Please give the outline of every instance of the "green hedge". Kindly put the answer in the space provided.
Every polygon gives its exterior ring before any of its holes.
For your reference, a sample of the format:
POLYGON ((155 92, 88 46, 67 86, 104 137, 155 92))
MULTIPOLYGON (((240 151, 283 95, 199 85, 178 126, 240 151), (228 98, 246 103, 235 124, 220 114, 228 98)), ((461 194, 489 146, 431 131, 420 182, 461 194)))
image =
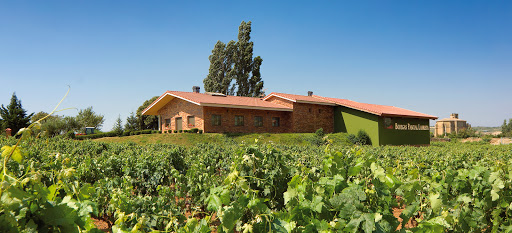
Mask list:
POLYGON ((147 134, 161 133, 160 131, 154 130, 142 130, 138 131, 126 131, 121 133, 114 131, 109 132, 92 134, 88 135, 76 135, 76 137, 75 138, 79 140, 90 139, 94 139, 106 137, 126 136, 134 135, 147 134))

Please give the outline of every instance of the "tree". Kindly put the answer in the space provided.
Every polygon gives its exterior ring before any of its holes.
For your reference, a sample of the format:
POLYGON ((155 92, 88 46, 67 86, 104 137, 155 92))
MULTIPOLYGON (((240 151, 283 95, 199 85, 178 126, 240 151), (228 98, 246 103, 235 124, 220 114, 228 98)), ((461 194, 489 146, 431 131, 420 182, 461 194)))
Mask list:
POLYGON ((28 127, 30 120, 34 113, 27 115, 26 110, 23 109, 21 102, 17 97, 14 92, 11 98, 10 104, 4 107, 3 103, 0 108, 0 124, 2 124, 4 128, 10 128, 12 131, 12 135, 16 134, 21 128, 28 127))
POLYGON ((263 82, 261 78, 260 68, 263 60, 260 56, 253 58, 253 42, 250 42, 251 22, 242 21, 239 27, 238 42, 231 41, 226 45, 219 40, 212 51, 212 55, 209 56, 210 64, 209 75, 203 80, 205 91, 225 93, 223 94, 232 95, 243 96, 248 96, 257 97, 263 94, 263 82), (236 81, 232 84, 233 80, 236 81))
POLYGON ((205 79, 203 80, 205 91, 210 92, 215 92, 222 93, 228 95, 233 95, 235 86, 231 84, 234 78, 235 74, 233 70, 234 62, 234 56, 236 48, 234 41, 230 41, 226 46, 222 41, 218 41, 212 51, 212 55, 209 56, 210 64, 209 73, 205 79))
POLYGON ((253 62, 253 42, 250 41, 251 25, 251 21, 247 22, 243 21, 242 22, 239 27, 238 42, 237 40, 236 46, 237 48, 235 60, 235 64, 234 68, 236 73, 237 95, 240 96, 251 96, 256 97, 260 95, 263 87, 263 82, 261 79, 261 75, 259 70, 261 66, 262 60, 259 56, 253 62))
POLYGON ((33 123, 47 116, 49 114, 43 111, 41 111, 35 114, 31 117, 31 121, 29 122, 33 123))
POLYGON ((93 111, 92 106, 85 109, 81 109, 76 117, 76 119, 81 127, 81 131, 84 127, 94 127, 94 128, 99 130, 102 126, 104 122, 104 116, 102 115, 97 114, 93 111))
POLYGON ((64 129, 62 129, 66 132, 70 131, 77 132, 85 129, 82 129, 86 126, 81 126, 81 125, 78 120, 77 117, 65 116, 63 119, 64 125, 64 129))
POLYGON ((127 117, 125 127, 124 127, 126 131, 132 131, 137 130, 137 125, 138 121, 136 116, 134 112, 132 112, 131 111, 130 116, 127 117))
POLYGON ((512 135, 512 119, 509 119, 508 125, 506 120, 507 119, 505 119, 501 127, 502 134, 506 136, 508 135, 512 135))
POLYGON ((112 131, 117 133, 117 135, 121 135, 123 132, 123 128, 122 121, 120 117, 120 115, 119 115, 113 127, 112 131))
POLYGON ((158 118, 157 116, 147 115, 142 115, 142 111, 145 109, 159 97, 157 96, 145 101, 137 110, 138 128, 139 130, 152 129, 154 130, 158 128, 158 118))

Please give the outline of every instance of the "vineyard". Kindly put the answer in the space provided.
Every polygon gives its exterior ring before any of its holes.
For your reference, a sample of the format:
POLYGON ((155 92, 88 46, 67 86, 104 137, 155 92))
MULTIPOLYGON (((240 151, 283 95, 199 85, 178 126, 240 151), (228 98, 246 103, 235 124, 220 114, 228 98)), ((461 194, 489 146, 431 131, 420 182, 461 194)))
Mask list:
POLYGON ((93 218, 108 222, 114 232, 396 232, 512 232, 512 145, 501 146, 453 143, 434 143, 429 147, 373 147, 369 146, 313 145, 295 146, 279 144, 248 143, 200 144, 186 147, 167 144, 138 145, 134 143, 109 143, 89 141, 77 141, 59 138, 40 139, 28 138, 21 141, 18 148, 13 150, 17 140, 1 138, 0 142, 3 158, 9 158, 1 175, 0 232, 98 232, 93 223, 93 218))

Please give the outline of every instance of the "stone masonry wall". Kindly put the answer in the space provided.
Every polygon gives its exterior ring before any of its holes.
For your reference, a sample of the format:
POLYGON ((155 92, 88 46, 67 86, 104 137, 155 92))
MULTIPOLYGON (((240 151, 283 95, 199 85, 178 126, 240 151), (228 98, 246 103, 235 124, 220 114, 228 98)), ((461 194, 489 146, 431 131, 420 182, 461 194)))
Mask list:
POLYGON ((209 133, 223 133, 227 132, 246 133, 284 133, 291 132, 292 125, 291 124, 291 112, 262 110, 246 109, 233 108, 215 107, 204 107, 203 111, 204 113, 204 132, 209 133), (216 126, 212 125, 211 115, 221 115, 221 126, 216 126), (244 126, 235 126, 235 117, 236 115, 244 116, 244 126), (254 124, 254 116, 263 116, 263 126, 257 127, 254 124), (280 117, 280 126, 276 127, 272 126, 272 117, 280 117))
POLYGON ((182 120, 182 130, 188 130, 194 128, 204 130, 204 123, 203 112, 202 107, 192 103, 176 98, 175 98, 157 112, 160 116, 162 132, 166 132, 168 130, 176 130, 176 118, 181 116, 182 120), (188 116, 195 116, 195 126, 189 126, 188 120, 188 116), (170 125, 166 126, 165 122, 166 119, 170 119, 170 125))

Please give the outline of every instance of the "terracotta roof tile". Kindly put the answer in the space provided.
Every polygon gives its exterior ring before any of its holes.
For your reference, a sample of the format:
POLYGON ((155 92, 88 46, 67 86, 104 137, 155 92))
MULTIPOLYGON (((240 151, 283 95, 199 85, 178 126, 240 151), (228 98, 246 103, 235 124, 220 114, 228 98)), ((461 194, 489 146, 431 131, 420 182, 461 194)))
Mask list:
MULTIPOLYGON (((163 106, 157 103, 163 99, 170 100, 168 96, 170 96, 188 101, 201 106, 209 106, 226 107, 243 108, 277 110, 287 111, 291 111, 292 109, 288 107, 273 103, 264 101, 260 98, 251 97, 229 96, 219 96, 210 94, 202 93, 189 92, 173 91, 167 91, 143 111, 143 114, 147 112, 155 106, 158 108, 163 106)), ((155 114, 155 110, 152 110, 150 113, 155 114)))
POLYGON ((273 96, 279 97, 290 100, 293 102, 300 102, 324 104, 328 104, 330 105, 334 104, 330 101, 323 100, 312 96, 298 95, 292 94, 280 93, 272 92, 272 93, 263 98, 263 100, 265 100, 273 96))
POLYGON ((437 119, 437 117, 430 115, 417 112, 397 107, 384 105, 361 103, 355 101, 344 99, 339 99, 335 98, 325 97, 314 95, 313 97, 328 101, 331 101, 339 105, 371 113, 376 115, 383 116, 390 116, 407 117, 418 118, 437 119))

